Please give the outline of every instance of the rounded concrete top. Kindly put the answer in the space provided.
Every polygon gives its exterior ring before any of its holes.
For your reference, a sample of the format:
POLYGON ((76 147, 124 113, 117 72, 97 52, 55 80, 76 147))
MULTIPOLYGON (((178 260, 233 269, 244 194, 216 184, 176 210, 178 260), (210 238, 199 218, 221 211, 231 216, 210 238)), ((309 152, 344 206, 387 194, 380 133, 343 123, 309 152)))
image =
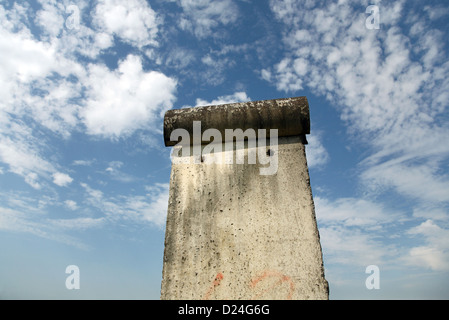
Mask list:
POLYGON ((258 129, 265 129, 268 138, 270 129, 278 129, 278 137, 287 136, 304 135, 310 133, 310 122, 308 101, 306 97, 289 98, 239 103, 169 110, 165 113, 164 122, 164 138, 165 146, 175 146, 179 141, 171 141, 170 138, 172 132, 177 129, 186 129, 192 138, 193 132, 193 121, 201 121, 201 134, 208 129, 217 129, 224 137, 226 129, 241 129, 244 131, 248 129, 253 129, 257 132, 258 129))

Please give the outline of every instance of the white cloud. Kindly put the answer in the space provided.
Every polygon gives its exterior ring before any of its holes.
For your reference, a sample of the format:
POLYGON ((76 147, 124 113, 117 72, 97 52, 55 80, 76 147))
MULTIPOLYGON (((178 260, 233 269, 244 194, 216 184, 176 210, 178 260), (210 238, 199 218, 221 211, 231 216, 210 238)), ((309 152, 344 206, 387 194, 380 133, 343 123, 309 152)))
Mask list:
POLYGON ((64 173, 58 172, 57 172, 52 175, 53 179, 53 183, 54 183, 57 185, 62 187, 65 186, 69 185, 73 180, 70 176, 64 173))
POLYGON ((109 167, 104 170, 109 174, 109 176, 114 180, 126 183, 133 182, 137 180, 137 178, 129 174, 125 173, 120 170, 119 170, 123 165, 124 163, 120 161, 113 161, 109 163, 109 167))
POLYGON ((280 91, 295 92, 306 86, 316 94, 324 96, 340 111, 341 117, 348 125, 348 133, 357 137, 356 141, 372 152, 360 165, 362 171, 361 180, 370 190, 373 185, 382 189, 392 188, 404 196, 428 201, 449 202, 449 177, 440 174, 449 156, 449 145, 443 141, 449 140, 449 126, 442 120, 449 105, 449 65, 444 45, 448 43, 442 32, 409 9, 405 1, 379 3, 381 10, 381 30, 368 30, 365 26, 366 15, 357 1, 343 1, 327 5, 325 9, 310 2, 272 0, 270 5, 277 18, 285 25, 284 43, 288 50, 278 63, 269 68, 263 69, 264 78, 274 84, 280 91), (408 32, 418 22, 420 31, 408 32), (406 24, 404 28, 399 27, 400 22, 406 24), (412 41, 418 45, 411 46, 412 41))
POLYGON ((24 201, 24 203, 19 210, 4 207, 0 207, 0 230, 4 230, 27 233, 43 238, 53 240, 85 250, 89 248, 83 241, 61 233, 59 226, 51 221, 53 220, 44 218, 43 220, 36 219, 36 216, 45 216, 46 213, 35 207, 34 208, 32 203, 25 203, 28 201, 24 201))
POLYGON ((427 220, 444 221, 449 221, 449 210, 442 208, 431 206, 421 206, 423 207, 414 208, 413 212, 413 216, 417 218, 422 218, 427 220))
POLYGON ((146 1, 142 0, 121 1, 117 0, 100 0, 95 8, 94 17, 94 22, 99 29, 115 35, 124 41, 132 44, 140 48, 149 45, 153 46, 158 44, 156 39, 158 31, 159 19, 154 10, 150 7, 146 1))
POLYGON ((142 221, 147 222, 158 227, 162 227, 165 223, 168 203, 169 185, 157 183, 151 186, 148 186, 144 189, 147 191, 145 195, 124 195, 113 197, 109 197, 99 190, 94 189, 83 182, 81 185, 85 190, 87 194, 86 201, 90 206, 98 209, 101 213, 105 215, 106 219, 111 222, 116 222, 122 220, 141 223, 142 221))
POLYGON ((24 176, 25 180, 25 182, 31 186, 35 189, 41 189, 41 185, 40 184, 37 180, 38 180, 38 175, 34 172, 29 172, 24 176))
POLYGON ((262 69, 261 72, 261 77, 262 79, 267 81, 271 81, 271 76, 272 76, 270 71, 266 69, 262 69))
POLYGON ((114 37, 110 33, 92 29, 83 24, 81 24, 78 30, 69 30, 63 29, 62 36, 57 39, 52 39, 52 42, 56 44, 60 52, 64 52, 65 56, 70 57, 75 61, 77 59, 76 54, 92 59, 96 59, 103 52, 107 49, 113 47, 114 43, 114 37))
MULTIPOLYGON (((174 68, 181 71, 184 70, 196 60, 196 56, 194 52, 191 50, 184 48, 180 47, 176 47, 170 51, 167 56, 165 60, 165 65, 170 66, 168 67, 174 68)), ((152 54, 149 58, 153 58, 152 54)))
POLYGON ((308 69, 307 62, 305 59, 301 58, 297 58, 293 63, 293 67, 295 71, 298 76, 303 76, 306 74, 308 69))
POLYGON ((392 187, 400 193, 415 199, 419 199, 424 202, 430 201, 436 203, 449 201, 449 176, 439 174, 438 168, 433 166, 431 160, 423 165, 411 164, 401 162, 387 161, 377 165, 371 166, 364 170, 361 175, 362 181, 375 191, 377 187, 381 190, 392 187))
POLYGON ((209 102, 209 101, 198 98, 196 100, 196 106, 204 106, 217 105, 234 103, 243 102, 247 102, 251 100, 250 97, 247 96, 246 92, 236 92, 234 93, 229 95, 221 96, 209 102))
POLYGON ((40 230, 38 223, 32 222, 26 218, 26 214, 19 210, 9 209, 11 208, 0 207, 0 230, 8 230, 21 231, 31 233, 36 235, 45 236, 45 232, 40 230))
POLYGON ((449 271, 449 243, 447 240, 449 237, 449 229, 444 229, 431 220, 427 220, 419 225, 410 229, 408 233, 413 236, 419 236, 424 238, 425 244, 426 245, 413 247, 403 259, 409 264, 427 267, 437 271, 449 271))
POLYGON ((121 161, 113 161, 109 162, 109 167, 105 170, 108 171, 113 171, 118 169, 122 167, 125 164, 121 161))
POLYGON ((67 200, 63 202, 65 203, 65 205, 71 210, 77 210, 78 208, 78 206, 76 202, 72 200, 67 200))
POLYGON ((321 142, 321 134, 316 132, 311 133, 313 134, 307 136, 308 144, 306 147, 306 152, 308 167, 311 168, 320 168, 324 166, 331 159, 327 151, 321 142))
POLYGON ((49 224, 58 229, 67 230, 85 230, 93 228, 97 228, 104 225, 106 222, 105 218, 100 218, 80 217, 82 218, 62 219, 54 219, 48 220, 49 224))
POLYGON ((22 123, 10 120, 6 115, 0 119, 0 160, 9 166, 9 171, 22 176, 29 185, 36 189, 40 189, 42 187, 39 181, 41 176, 45 177, 49 177, 51 172, 55 171, 53 166, 49 161, 45 160, 40 151, 41 143, 37 138, 32 136, 31 129, 22 123))
POLYGON ((336 224, 348 227, 355 226, 362 227, 367 230, 376 230, 380 229, 382 224, 398 222, 405 217, 400 213, 394 212, 377 203, 368 200, 355 198, 340 198, 332 201, 316 196, 314 200, 316 208, 316 213, 318 221, 326 225, 331 225, 336 224))
POLYGON ((169 184, 155 184, 154 186, 148 187, 146 189, 148 193, 144 197, 142 196, 129 198, 127 202, 129 210, 133 210, 136 216, 140 216, 144 220, 152 223, 160 227, 164 225, 166 221, 167 210, 168 206, 169 194, 169 184))
POLYGON ((391 259, 397 251, 393 246, 385 246, 375 235, 369 234, 357 229, 350 229, 340 226, 320 227, 320 239, 323 250, 323 254, 326 264, 342 264, 352 268, 360 266, 365 267, 369 265, 380 265, 391 259))
POLYGON ((142 63, 140 57, 130 54, 126 59, 120 62, 117 70, 111 72, 106 66, 98 65, 89 65, 89 76, 86 82, 88 88, 86 107, 80 112, 89 134, 113 138, 130 135, 139 129, 147 128, 167 110, 171 108, 175 99, 174 92, 176 88, 176 81, 159 72, 154 71, 146 72, 142 69, 142 63))
MULTIPOLYGON (((30 14, 33 10, 28 4, 19 5, 15 3, 8 11, 0 4, 0 49, 2 56, 0 63, 0 160, 8 166, 8 170, 21 176, 32 188, 39 189, 46 185, 44 180, 52 180, 58 166, 47 156, 52 148, 48 141, 54 138, 69 138, 74 131, 83 131, 89 134, 116 139, 122 136, 126 137, 139 129, 156 131, 154 124, 173 103, 176 81, 159 72, 143 70, 141 59, 136 55, 131 55, 119 63, 118 70, 110 70, 98 60, 88 63, 80 62, 79 55, 95 60, 103 50, 112 46, 114 35, 136 46, 154 45, 159 19, 145 1, 130 1, 121 4, 116 1, 101 1, 93 12, 87 12, 88 3, 83 1, 72 1, 80 11, 80 27, 72 30, 66 26, 67 7, 73 3, 69 1, 59 2, 42 0, 35 15, 30 14), (83 19, 88 14, 93 14, 97 27, 90 28, 83 19), (34 21, 42 30, 39 36, 35 36, 30 29, 34 21), (121 23, 115 26, 109 23, 117 18, 121 23), (41 129, 49 129, 53 134, 45 134, 41 129)), ((63 180, 56 178, 56 183, 65 184, 63 180)))
POLYGON ((2 58, 0 64, 0 109, 8 112, 7 119, 12 115, 20 118, 26 115, 31 115, 32 119, 47 128, 64 136, 68 136, 71 129, 75 126, 77 121, 76 117, 77 107, 70 100, 79 96, 80 86, 75 82, 67 79, 71 76, 77 77, 82 75, 83 69, 80 64, 65 57, 61 51, 57 40, 48 42, 35 39, 25 25, 19 32, 8 27, 8 14, 0 10, 1 21, 0 30, 0 49, 2 53, 2 58))
POLYGON ((237 21, 239 14, 238 8, 232 0, 218 0, 214 1, 208 0, 179 0, 178 2, 184 11, 179 20, 179 25, 181 29, 190 31, 198 37, 203 38, 212 35, 214 29, 220 25, 225 26, 237 21))
POLYGON ((212 54, 207 54, 201 58, 201 61, 206 68, 201 74, 200 76, 208 83, 215 86, 220 84, 225 81, 225 77, 224 72, 235 64, 233 60, 228 57, 215 56, 212 54))
POLYGON ((392 238, 404 238, 407 234, 397 232, 399 226, 408 220, 405 213, 394 210, 385 205, 380 204, 369 199, 357 198, 339 198, 332 200, 316 196, 314 199, 316 215, 320 233, 320 239, 326 264, 340 264, 351 268, 373 264, 380 265, 384 264, 390 267, 403 263, 403 259, 398 257, 407 254, 409 248, 391 242, 392 238))
POLYGON ((92 160, 74 160, 72 163, 72 165, 79 166, 90 166, 97 161, 94 159, 92 160))
POLYGON ((441 5, 436 5, 430 6, 428 5, 424 7, 424 11, 428 14, 429 18, 433 20, 437 20, 445 16, 449 15, 449 8, 445 7, 441 5))
POLYGON ((433 247, 419 246, 420 247, 415 247, 410 250, 409 255, 405 260, 410 264, 423 267, 430 268, 436 271, 445 271, 449 270, 449 256, 447 252, 443 252, 433 247))
MULTIPOLYGON (((34 40, 27 32, 14 33, 0 26, 0 31, 2 35, 0 42, 0 47, 2 51, 2 61, 1 66, 3 75, 2 80, 7 84, 6 80, 9 76, 9 79, 18 80, 22 82, 27 82, 36 77, 45 77, 53 70, 59 60, 55 55, 55 48, 49 44, 34 40)), ((6 18, 3 15, 2 20, 6 18)), ((1 92, 6 93, 6 90, 1 92)))
POLYGON ((37 11, 36 16, 36 20, 37 24, 41 27, 44 35, 48 35, 52 37, 57 37, 61 32, 64 26, 65 20, 63 14, 65 12, 65 8, 63 4, 50 1, 40 1, 42 6, 41 10, 37 11))
POLYGON ((302 78, 297 75, 294 71, 294 67, 293 67, 291 59, 285 58, 275 66, 277 87, 279 90, 290 91, 298 91, 303 89, 303 82, 302 78))

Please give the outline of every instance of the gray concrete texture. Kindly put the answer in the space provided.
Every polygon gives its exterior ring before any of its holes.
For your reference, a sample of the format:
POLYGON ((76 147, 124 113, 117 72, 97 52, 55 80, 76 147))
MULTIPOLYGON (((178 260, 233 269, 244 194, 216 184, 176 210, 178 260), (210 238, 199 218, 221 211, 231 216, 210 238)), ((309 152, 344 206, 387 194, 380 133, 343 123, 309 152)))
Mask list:
MULTIPOLYGON (((243 108, 252 117, 246 117, 246 129, 255 124, 255 129, 268 128, 279 125, 279 139, 275 151, 278 157, 278 171, 272 175, 260 175, 259 168, 262 164, 247 164, 194 163, 192 154, 190 163, 172 163, 161 291, 161 299, 224 299, 228 300, 257 299, 283 300, 296 299, 328 299, 328 284, 325 279, 322 254, 305 152, 304 136, 309 130, 308 104, 306 97, 219 106, 212 108, 226 121, 217 128, 240 128, 242 116, 236 123, 226 113, 235 108, 243 108), (291 127, 281 132, 281 124, 291 127), (286 106, 295 110, 281 110, 286 106), (265 104, 270 110, 262 110, 265 104), (295 121, 299 125, 292 130, 295 121)), ((188 120, 183 119, 181 115, 192 114, 190 110, 169 113, 164 122, 168 132, 183 125, 188 129, 190 121, 199 120, 206 127, 211 128, 218 123, 207 124, 206 118, 187 116, 188 120)), ((195 111, 201 115, 210 112, 204 109, 195 111)), ((245 156, 249 152, 245 146, 245 156)), ((267 143, 267 151, 271 146, 267 143)))

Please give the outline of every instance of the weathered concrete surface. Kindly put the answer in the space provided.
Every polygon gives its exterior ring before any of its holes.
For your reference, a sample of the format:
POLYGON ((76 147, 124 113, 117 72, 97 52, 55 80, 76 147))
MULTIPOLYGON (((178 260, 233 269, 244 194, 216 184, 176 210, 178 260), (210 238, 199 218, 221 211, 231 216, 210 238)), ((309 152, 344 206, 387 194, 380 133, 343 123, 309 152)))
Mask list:
POLYGON ((293 98, 289 98, 249 102, 190 108, 176 109, 167 111, 164 118, 164 141, 166 146, 174 146, 178 142, 169 140, 171 133, 176 129, 181 128, 187 130, 191 137, 193 132, 193 121, 201 121, 202 127, 201 133, 211 128, 216 129, 225 137, 225 129, 241 128, 244 132, 247 129, 266 129, 268 138, 270 133, 269 129, 278 129, 278 136, 287 136, 304 135, 310 133, 310 122, 308 102, 306 97, 297 97, 293 98))
POLYGON ((324 276, 322 255, 311 190, 303 140, 298 136, 279 137, 278 154, 278 169, 276 175, 259 175, 260 164, 231 164, 203 163, 195 164, 193 159, 187 164, 172 164, 161 292, 161 299, 328 299, 328 284, 324 276))

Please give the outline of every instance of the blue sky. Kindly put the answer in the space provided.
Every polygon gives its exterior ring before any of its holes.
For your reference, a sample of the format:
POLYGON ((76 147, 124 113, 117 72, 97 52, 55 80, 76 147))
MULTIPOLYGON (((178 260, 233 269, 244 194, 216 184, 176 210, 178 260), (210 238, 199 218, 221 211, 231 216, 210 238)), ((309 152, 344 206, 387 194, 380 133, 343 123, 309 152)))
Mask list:
POLYGON ((162 121, 165 110, 192 106, 302 96, 308 96, 312 123, 307 154, 318 223, 331 299, 449 299, 449 112, 449 6, 447 1, 335 1, 161 0, 37 1, 0 1, 0 299, 159 299, 170 169, 170 149, 163 146, 162 121), (78 265, 80 272, 80 290, 68 290, 65 285, 68 265, 78 265), (368 290, 365 285, 368 265, 380 267, 380 289, 368 290), (365 12, 369 4, 379 7, 380 29, 372 29, 372 11, 365 12))

